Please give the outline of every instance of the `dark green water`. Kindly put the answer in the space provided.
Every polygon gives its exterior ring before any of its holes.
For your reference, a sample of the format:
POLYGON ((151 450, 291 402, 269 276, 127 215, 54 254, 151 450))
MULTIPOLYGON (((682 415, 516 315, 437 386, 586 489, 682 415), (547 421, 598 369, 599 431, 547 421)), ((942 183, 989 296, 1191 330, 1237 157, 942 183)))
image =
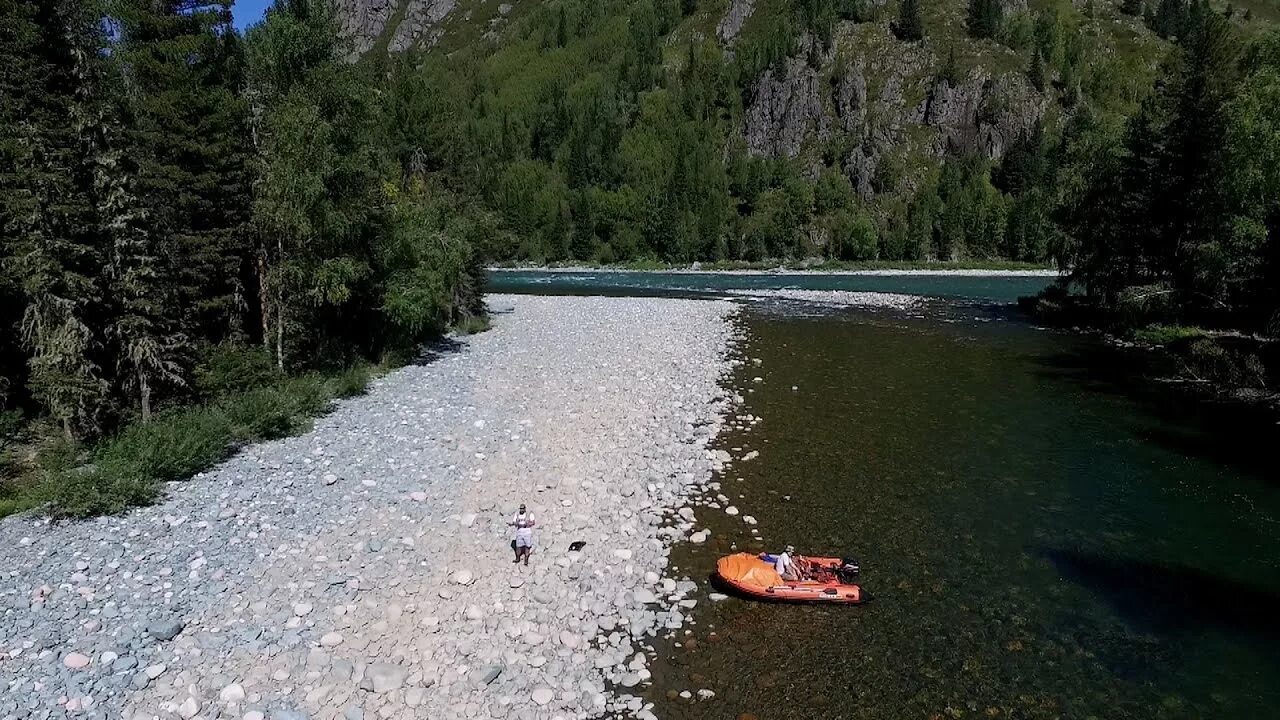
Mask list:
MULTIPOLYGON (((972 298, 1005 301, 1026 289, 961 287, 948 297, 969 298, 965 303, 934 302, 922 318, 855 312, 813 315, 790 305, 744 304, 742 354, 749 359, 734 379, 758 425, 721 436, 721 447, 761 452, 718 478, 735 505, 755 518, 770 550, 789 542, 809 554, 854 555, 863 562, 863 582, 877 597, 870 606, 837 608, 766 604, 733 598, 713 604, 702 590, 687 636, 658 643, 650 698, 662 718, 720 720, 750 713, 764 720, 831 718, 1280 718, 1280 477, 1271 458, 1280 442, 1280 425, 1237 409, 1193 403, 1123 372, 1113 352, 1086 338, 1034 330, 1007 311, 975 308, 972 298), (712 701, 683 700, 678 692, 715 691, 712 701)), ((758 549, 741 520, 701 507, 697 518, 715 533, 707 545, 678 544, 672 556, 676 576, 709 577, 717 557, 737 549, 758 549)), ((553 292, 600 292, 590 283, 553 292)), ((548 290, 547 283, 531 283, 520 290, 548 290)), ((876 289, 913 292, 901 284, 876 289)))
MULTIPOLYGON (((1212 447, 1220 427, 1207 427, 1194 416, 1172 421, 1148 405, 1101 381, 1096 346, 1015 323, 974 325, 856 315, 805 318, 753 311, 745 316, 747 364, 736 382, 750 389, 744 411, 764 418, 752 431, 730 433, 722 446, 758 449, 762 455, 725 473, 723 492, 754 517, 771 548, 788 543, 815 554, 855 554, 876 600, 863 608, 832 608, 701 600, 691 642, 662 644, 652 696, 668 718, 732 718, 745 711, 763 718, 1280 718, 1280 490, 1260 474, 1189 449, 1212 447), (718 693, 714 703, 667 699, 667 692, 705 687, 718 693)), ((746 525, 704 508, 715 542, 677 547, 672 559, 682 573, 705 578, 732 544, 753 549, 746 525)))

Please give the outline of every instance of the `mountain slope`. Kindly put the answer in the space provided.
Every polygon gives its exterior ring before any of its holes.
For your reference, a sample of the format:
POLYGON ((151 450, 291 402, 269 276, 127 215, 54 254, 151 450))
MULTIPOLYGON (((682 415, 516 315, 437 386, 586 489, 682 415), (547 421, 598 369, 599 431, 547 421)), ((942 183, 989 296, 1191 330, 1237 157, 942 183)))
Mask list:
POLYGON ((495 257, 612 261, 643 257, 685 261, 777 257, 948 259, 997 257, 1044 262, 1050 255, 1056 230, 1046 218, 1081 169, 1067 161, 1113 138, 1149 90, 1167 44, 1118 7, 1099 0, 991 0, 992 37, 974 37, 973 5, 960 0, 932 3, 922 12, 923 40, 899 39, 899 6, 876 0, 640 0, 495 2, 487 0, 341 0, 344 33, 369 57, 415 49, 426 53, 420 64, 434 102, 418 141, 439 177, 497 210, 511 239, 493 241, 495 257), (1004 169, 1011 152, 1037 174, 1012 183, 1004 169))

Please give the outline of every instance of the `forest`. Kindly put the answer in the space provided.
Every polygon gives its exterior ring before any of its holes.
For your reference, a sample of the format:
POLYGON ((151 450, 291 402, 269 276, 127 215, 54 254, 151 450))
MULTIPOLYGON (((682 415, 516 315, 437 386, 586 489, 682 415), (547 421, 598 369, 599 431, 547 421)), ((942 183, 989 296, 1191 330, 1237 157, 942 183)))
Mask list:
POLYGON ((1280 32, 1244 12, 1198 0, 1042 2, 1014 12, 998 0, 969 0, 957 25, 916 0, 882 6, 859 0, 765 1, 732 46, 692 27, 709 12, 694 0, 564 0, 523 4, 494 41, 472 28, 447 49, 352 53, 326 0, 277 0, 263 21, 242 34, 231 26, 231 0, 0 0, 0 513, 49 502, 68 515, 116 510, 154 497, 157 481, 187 477, 249 441, 288 434, 338 396, 361 391, 372 366, 409 360, 420 342, 446 330, 482 327, 482 267, 489 262, 553 263, 1010 260, 1060 267, 1063 286, 1037 302, 1046 313, 1084 304, 1103 323, 1137 328, 1190 326, 1272 336, 1280 326, 1280 32), (931 86, 959 88, 976 62, 1008 62, 1050 109, 995 158, 952 144, 939 154, 883 155, 866 181, 855 183, 849 135, 833 133, 794 158, 751 150, 743 134, 744 118, 763 81, 799 64, 841 63, 840 34, 875 26, 898 48, 938 57, 931 86), (1100 28, 1104 19, 1114 27, 1137 27, 1150 55, 1119 52, 1100 28))
POLYGON ((1043 3, 1013 13, 999 0, 968 0, 960 33, 908 0, 892 10, 856 0, 803 0, 757 6, 766 16, 731 47, 687 27, 697 22, 698 3, 669 0, 565 1, 538 5, 507 30, 498 48, 475 42, 450 52, 398 59, 406 104, 415 108, 401 128, 407 138, 422 139, 417 160, 426 173, 497 213, 504 229, 482 253, 493 261, 613 263, 643 260, 677 264, 699 262, 1012 260, 1060 267, 1086 298, 1130 314, 1134 323, 1183 323, 1271 332, 1280 324, 1280 203, 1278 87, 1280 32, 1232 6, 1214 8, 1205 0, 1043 3), (985 57, 1000 51, 1025 59, 1024 76, 1051 107, 995 160, 957 147, 937 157, 884 157, 873 173, 870 192, 856 190, 846 163, 850 138, 836 134, 797 159, 752 152, 743 141, 744 114, 762 80, 790 59, 840 53, 833 39, 844 27, 887 23, 899 43, 925 45, 942 58, 935 83, 957 86, 966 73, 964 53, 985 57), (1150 54, 1122 64, 1100 27, 1104 15, 1115 26, 1136 25, 1153 40, 1150 54))
POLYGON ((380 93, 366 66, 347 62, 330 7, 321 2, 283 1, 243 38, 231 28, 230 2, 123 0, 109 2, 0 0, 0 321, 1 503, 14 507, 50 500, 70 513, 84 514, 149 500, 158 480, 181 479, 225 456, 239 443, 285 434, 335 396, 361 391, 370 364, 411 356, 417 343, 451 326, 469 326, 480 316, 477 235, 488 232, 447 193, 435 192, 393 141, 403 109, 394 94, 380 93))

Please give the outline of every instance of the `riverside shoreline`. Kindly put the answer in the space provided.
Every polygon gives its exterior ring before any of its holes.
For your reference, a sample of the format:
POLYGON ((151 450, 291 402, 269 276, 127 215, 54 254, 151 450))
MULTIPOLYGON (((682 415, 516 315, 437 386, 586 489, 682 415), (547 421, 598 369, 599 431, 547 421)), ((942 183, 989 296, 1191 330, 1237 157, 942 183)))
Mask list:
POLYGON ((440 355, 379 378, 365 396, 344 401, 305 435, 250 447, 211 471, 172 486, 167 501, 120 516, 54 526, 25 515, 0 522, 0 718, 205 718, 359 720, 366 718, 589 718, 607 713, 651 719, 650 707, 627 691, 646 683, 652 638, 682 627, 696 584, 688 578, 664 576, 670 545, 699 529, 688 506, 731 457, 710 447, 736 400, 722 385, 733 365, 732 302, 636 298, 490 296, 495 327, 440 355), (512 564, 506 520, 521 501, 538 517, 537 550, 528 568, 512 564))
POLYGON ((781 267, 765 269, 706 269, 686 267, 676 267, 660 269, 634 269, 611 267, 569 266, 559 267, 537 266, 492 266, 485 269, 489 272, 538 272, 572 274, 590 273, 635 274, 721 275, 740 276, 800 275, 805 276, 872 276, 1007 277, 1060 277, 1059 271, 1052 269, 995 269, 973 268, 893 268, 840 270, 836 269, 810 269, 781 267))

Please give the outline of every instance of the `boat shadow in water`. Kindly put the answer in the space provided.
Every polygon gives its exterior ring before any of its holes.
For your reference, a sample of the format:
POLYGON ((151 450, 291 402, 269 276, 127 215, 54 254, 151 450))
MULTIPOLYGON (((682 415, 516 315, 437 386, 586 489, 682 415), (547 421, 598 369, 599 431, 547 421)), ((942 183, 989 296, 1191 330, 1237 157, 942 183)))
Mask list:
POLYGON ((1217 630, 1233 634, 1274 661, 1280 660, 1280 592, 1216 575, 1196 568, 1129 559, 1122 559, 1063 549, 1049 549, 1042 552, 1065 578, 1098 594, 1135 630, 1166 636, 1172 636, 1205 630, 1217 630))

